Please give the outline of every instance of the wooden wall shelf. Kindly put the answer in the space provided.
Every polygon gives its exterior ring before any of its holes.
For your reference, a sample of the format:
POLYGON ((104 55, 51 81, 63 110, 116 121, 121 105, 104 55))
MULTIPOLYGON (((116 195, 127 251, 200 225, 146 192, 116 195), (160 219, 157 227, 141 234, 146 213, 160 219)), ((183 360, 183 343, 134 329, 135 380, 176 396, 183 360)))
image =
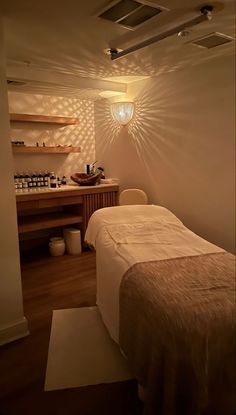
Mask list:
POLYGON ((52 116, 32 114, 27 114, 11 113, 10 116, 10 121, 13 122, 21 122, 42 123, 49 124, 62 125, 72 125, 79 124, 79 119, 77 118, 68 117, 52 116))
POLYGON ((57 147, 53 146, 43 147, 44 146, 39 147, 35 146, 21 146, 13 145, 12 147, 14 155, 15 154, 63 154, 76 153, 80 153, 82 148, 78 147, 67 147, 61 146, 57 147))
POLYGON ((18 218, 18 231, 20 234, 39 230, 72 224, 82 223, 83 220, 82 217, 75 214, 67 213, 61 212, 63 213, 43 214, 24 216, 18 218))

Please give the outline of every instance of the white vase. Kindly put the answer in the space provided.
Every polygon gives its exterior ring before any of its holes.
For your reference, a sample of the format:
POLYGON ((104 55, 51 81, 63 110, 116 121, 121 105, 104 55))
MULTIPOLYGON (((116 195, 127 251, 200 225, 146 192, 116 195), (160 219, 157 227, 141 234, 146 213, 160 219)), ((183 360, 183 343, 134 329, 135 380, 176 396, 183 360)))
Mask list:
POLYGON ((59 256, 64 255, 65 251, 65 243, 63 238, 51 238, 49 245, 49 251, 52 257, 53 256, 59 256))

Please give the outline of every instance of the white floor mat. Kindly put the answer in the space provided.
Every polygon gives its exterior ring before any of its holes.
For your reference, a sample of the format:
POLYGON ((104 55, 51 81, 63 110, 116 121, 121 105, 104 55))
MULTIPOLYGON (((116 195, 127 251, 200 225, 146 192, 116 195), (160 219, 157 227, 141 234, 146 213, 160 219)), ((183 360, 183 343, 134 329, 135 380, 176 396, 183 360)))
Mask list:
POLYGON ((105 383, 109 383, 127 380, 133 378, 129 370, 126 359, 121 354, 118 346, 110 337, 103 323, 97 307, 85 307, 81 308, 59 310, 53 311, 53 315, 47 366, 45 386, 45 391, 69 388, 105 383))

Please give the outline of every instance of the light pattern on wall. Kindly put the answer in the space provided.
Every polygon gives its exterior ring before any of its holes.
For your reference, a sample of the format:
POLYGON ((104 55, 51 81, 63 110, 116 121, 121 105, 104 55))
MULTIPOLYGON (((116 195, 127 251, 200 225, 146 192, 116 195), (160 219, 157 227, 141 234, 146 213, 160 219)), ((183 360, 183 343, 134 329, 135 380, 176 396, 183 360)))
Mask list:
POLYGON ((61 155, 14 155, 14 168, 15 172, 27 172, 54 171, 56 174, 69 176, 74 172, 84 171, 85 164, 95 162, 94 117, 94 106, 93 101, 64 97, 15 93, 9 93, 9 106, 10 112, 20 113, 39 114, 59 116, 78 117, 81 122, 77 125, 59 127, 55 125, 37 124, 15 123, 11 125, 11 140, 22 140, 28 145, 35 145, 37 141, 42 146, 44 141, 46 146, 64 145, 81 146, 81 153, 77 154, 61 155))
POLYGON ((96 101, 95 108, 96 148, 97 155, 102 159, 105 170, 110 177, 119 177, 121 189, 138 187, 145 190, 149 197, 150 202, 169 208, 193 231, 214 243, 234 252, 234 236, 232 232, 235 215, 234 209, 235 201, 235 181, 234 122, 233 91, 232 87, 234 76, 233 58, 219 60, 216 66, 213 61, 206 65, 200 65, 193 71, 179 71, 167 76, 165 75, 129 86, 127 99, 135 100, 136 116, 129 129, 121 128, 118 135, 112 138, 112 130, 106 134, 106 104, 96 101))

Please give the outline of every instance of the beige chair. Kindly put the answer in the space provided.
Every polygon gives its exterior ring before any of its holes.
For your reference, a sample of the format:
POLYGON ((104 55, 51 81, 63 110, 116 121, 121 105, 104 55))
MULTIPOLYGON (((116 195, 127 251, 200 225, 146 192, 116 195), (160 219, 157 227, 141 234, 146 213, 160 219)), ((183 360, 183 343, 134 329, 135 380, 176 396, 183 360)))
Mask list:
POLYGON ((143 190, 139 189, 127 189, 123 191, 122 191, 119 196, 119 205, 144 205, 148 204, 148 199, 146 194, 143 190))

